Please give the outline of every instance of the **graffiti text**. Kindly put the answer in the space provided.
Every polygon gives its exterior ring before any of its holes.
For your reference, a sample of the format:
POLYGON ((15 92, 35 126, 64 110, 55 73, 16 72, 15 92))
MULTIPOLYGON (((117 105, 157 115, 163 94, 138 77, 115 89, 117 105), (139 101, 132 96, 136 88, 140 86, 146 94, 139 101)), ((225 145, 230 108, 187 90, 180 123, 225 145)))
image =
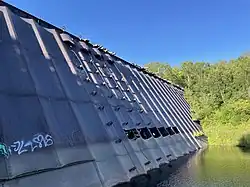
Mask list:
POLYGON ((11 155, 15 153, 19 155, 20 155, 26 152, 33 152, 37 149, 45 148, 50 146, 54 143, 51 135, 48 134, 44 135, 39 133, 39 134, 34 135, 32 139, 27 141, 21 140, 13 142, 10 146, 5 145, 7 144, 1 143, 0 144, 0 157, 1 155, 7 158, 11 155))

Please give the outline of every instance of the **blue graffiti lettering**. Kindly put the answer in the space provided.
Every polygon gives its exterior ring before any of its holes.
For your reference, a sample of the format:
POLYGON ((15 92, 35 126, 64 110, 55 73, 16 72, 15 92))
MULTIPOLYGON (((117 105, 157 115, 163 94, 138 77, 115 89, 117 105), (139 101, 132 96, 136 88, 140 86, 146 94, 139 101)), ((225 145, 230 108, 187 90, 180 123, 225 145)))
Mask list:
POLYGON ((27 152, 34 152, 37 148, 42 149, 40 148, 45 148, 53 145, 54 143, 51 135, 48 134, 44 135, 40 133, 33 136, 32 140, 25 141, 23 140, 13 142, 10 146, 5 145, 7 144, 1 143, 0 144, 0 156, 3 155, 3 156, 8 158, 11 155, 15 153, 19 155, 20 155, 27 152))
POLYGON ((3 143, 0 143, 0 155, 4 155, 3 156, 8 158, 10 154, 8 147, 3 143))

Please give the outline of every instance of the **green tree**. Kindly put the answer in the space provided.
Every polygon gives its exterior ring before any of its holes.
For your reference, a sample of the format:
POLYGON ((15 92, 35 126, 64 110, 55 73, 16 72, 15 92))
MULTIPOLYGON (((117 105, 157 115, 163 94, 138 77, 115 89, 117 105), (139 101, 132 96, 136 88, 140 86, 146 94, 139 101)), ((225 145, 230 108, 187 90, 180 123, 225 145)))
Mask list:
POLYGON ((246 130, 245 128, 250 129, 250 70, 250 57, 242 56, 229 62, 223 61, 212 64, 204 62, 183 62, 180 67, 171 67, 169 64, 156 62, 146 64, 147 69, 152 72, 185 88, 185 97, 191 106, 193 118, 201 119, 210 138, 210 143, 217 144, 236 144, 236 139, 242 135, 242 132, 246 130), (225 139, 231 135, 225 136, 225 130, 235 137, 228 140, 225 139), (235 130, 231 127, 237 127, 235 130))

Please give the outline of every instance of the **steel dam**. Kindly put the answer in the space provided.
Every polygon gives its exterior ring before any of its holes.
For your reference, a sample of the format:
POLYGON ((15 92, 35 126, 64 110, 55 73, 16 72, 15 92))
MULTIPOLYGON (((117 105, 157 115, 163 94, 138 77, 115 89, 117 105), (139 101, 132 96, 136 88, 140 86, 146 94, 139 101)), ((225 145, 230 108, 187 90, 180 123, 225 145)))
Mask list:
POLYGON ((185 100, 183 88, 168 81, 160 78, 141 67, 120 58, 113 53, 101 46, 92 44, 89 40, 79 38, 69 33, 4 2, 0 1, 0 186, 7 187, 27 187, 31 186, 42 187, 64 187, 68 186, 97 187, 110 187, 118 184, 125 185, 135 185, 137 179, 146 178, 159 170, 168 169, 168 164, 178 159, 184 155, 188 155, 204 147, 204 143, 195 135, 203 132, 201 127, 192 120, 189 103, 185 100))

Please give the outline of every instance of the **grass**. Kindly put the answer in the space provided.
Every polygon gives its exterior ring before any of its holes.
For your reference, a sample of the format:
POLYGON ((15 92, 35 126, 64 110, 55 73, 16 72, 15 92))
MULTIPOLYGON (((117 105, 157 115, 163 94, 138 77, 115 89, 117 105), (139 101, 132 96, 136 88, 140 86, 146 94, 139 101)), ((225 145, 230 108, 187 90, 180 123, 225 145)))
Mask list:
POLYGON ((203 127, 205 133, 208 137, 208 141, 209 145, 214 145, 233 146, 239 146, 250 147, 250 124, 241 124, 236 126, 236 125, 225 124, 211 125, 205 123, 203 127))
POLYGON ((208 143, 211 145, 237 146, 250 147, 250 101, 244 100, 238 100, 225 104, 202 120, 202 124, 204 132, 208 137, 208 143))

